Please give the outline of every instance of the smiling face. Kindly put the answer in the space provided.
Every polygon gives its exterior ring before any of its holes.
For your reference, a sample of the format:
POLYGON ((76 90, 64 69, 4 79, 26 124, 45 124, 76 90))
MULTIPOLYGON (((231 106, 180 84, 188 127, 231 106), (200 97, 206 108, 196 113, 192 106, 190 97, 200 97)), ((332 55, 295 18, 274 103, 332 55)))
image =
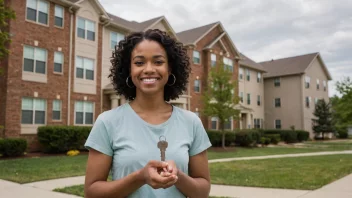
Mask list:
POLYGON ((140 94, 153 95, 161 94, 162 98, 164 91, 164 86, 167 84, 169 73, 170 75, 168 62, 167 55, 164 49, 158 42, 149 40, 144 40, 137 44, 132 52, 131 59, 131 78, 133 83, 136 87, 136 97, 140 94))

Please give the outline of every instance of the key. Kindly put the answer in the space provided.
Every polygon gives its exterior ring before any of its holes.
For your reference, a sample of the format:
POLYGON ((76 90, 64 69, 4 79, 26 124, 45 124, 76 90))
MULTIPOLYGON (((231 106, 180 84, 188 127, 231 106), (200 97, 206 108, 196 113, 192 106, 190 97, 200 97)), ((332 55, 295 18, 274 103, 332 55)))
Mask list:
POLYGON ((161 161, 165 161, 165 153, 166 149, 168 146, 168 142, 167 142, 165 137, 164 136, 160 136, 159 141, 157 145, 157 146, 160 150, 161 154, 161 161), (161 139, 164 138, 164 140, 161 139))

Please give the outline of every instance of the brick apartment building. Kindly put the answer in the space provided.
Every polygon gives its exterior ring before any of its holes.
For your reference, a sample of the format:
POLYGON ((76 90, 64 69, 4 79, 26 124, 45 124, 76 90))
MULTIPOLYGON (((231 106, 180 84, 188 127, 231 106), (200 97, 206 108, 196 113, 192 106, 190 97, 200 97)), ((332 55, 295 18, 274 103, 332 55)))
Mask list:
POLYGON ((49 125, 66 125, 91 126, 101 112, 114 108, 126 102, 124 98, 116 95, 108 78, 110 66, 110 59, 114 46, 127 34, 134 31, 144 31, 151 28, 156 28, 166 31, 172 36, 185 44, 192 64, 192 72, 190 76, 188 89, 179 99, 170 102, 180 107, 194 112, 200 116, 206 128, 219 129, 217 118, 208 118, 201 114, 203 106, 200 98, 207 85, 209 69, 221 60, 225 63, 227 68, 233 71, 233 80, 239 80, 239 86, 232 91, 243 99, 237 107, 241 112, 239 124, 231 120, 227 125, 227 129, 241 128, 264 128, 264 81, 262 77, 266 72, 266 68, 250 59, 239 52, 221 23, 219 22, 176 33, 165 17, 159 17, 142 22, 128 21, 106 12, 98 0, 7 0, 4 2, 16 11, 16 20, 10 20, 9 30, 12 41, 8 47, 10 52, 9 56, 0 62, 0 67, 4 69, 4 75, 0 77, 0 125, 6 127, 1 137, 22 137, 27 139, 30 146, 29 150, 37 150, 36 134, 38 126, 49 125))

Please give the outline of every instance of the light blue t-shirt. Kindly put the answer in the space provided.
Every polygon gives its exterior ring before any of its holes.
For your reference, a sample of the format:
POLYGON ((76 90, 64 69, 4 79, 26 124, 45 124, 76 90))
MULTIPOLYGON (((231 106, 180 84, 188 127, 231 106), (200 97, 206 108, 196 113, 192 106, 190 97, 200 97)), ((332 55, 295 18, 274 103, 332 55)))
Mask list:
MULTIPOLYGON (((200 153, 211 146, 209 139, 200 119, 197 115, 192 112, 173 106, 173 111, 169 119, 164 123, 157 125, 150 124, 142 119, 131 107, 128 102, 126 104, 100 114, 97 119, 85 144, 87 149, 92 148, 105 154, 113 157, 112 168, 112 176, 113 180, 118 180, 142 168, 151 160, 161 160, 160 151, 157 145, 160 136, 166 137, 168 144, 165 154, 166 160, 174 160, 179 170, 188 174, 189 157, 200 153)), ((165 189, 154 189, 146 184, 130 195, 129 198, 140 198, 144 197, 153 198, 167 197, 178 198, 185 197, 175 186, 165 189)))

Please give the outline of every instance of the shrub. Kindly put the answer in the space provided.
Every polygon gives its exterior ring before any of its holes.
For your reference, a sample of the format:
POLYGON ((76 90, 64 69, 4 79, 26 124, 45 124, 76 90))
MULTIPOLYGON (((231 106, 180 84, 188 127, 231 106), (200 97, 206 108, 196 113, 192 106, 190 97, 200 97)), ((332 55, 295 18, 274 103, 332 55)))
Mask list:
POLYGON ((266 146, 270 144, 271 140, 270 138, 266 137, 261 137, 261 141, 260 141, 262 145, 266 145, 266 146))
POLYGON ((84 149, 84 144, 89 135, 90 131, 91 131, 91 127, 76 126, 43 126, 38 128, 38 134, 37 132, 38 140, 43 147, 43 152, 54 153, 64 153, 70 150, 80 150, 84 149))
MULTIPOLYGON (((213 147, 221 147, 222 145, 222 132, 220 131, 212 130, 208 130, 207 133, 211 143, 213 147)), ((225 131, 225 146, 229 146, 233 143, 235 142, 235 133, 232 131, 225 131)))
POLYGON ((235 143, 238 145, 246 147, 254 146, 255 145, 261 141, 261 135, 259 131, 257 130, 240 130, 242 131, 237 131, 235 134, 235 143))
POLYGON ((296 130, 297 134, 297 140, 300 142, 304 141, 308 141, 309 137, 309 132, 301 130, 296 130))
POLYGON ((297 130, 293 131, 294 130, 282 130, 272 129, 268 129, 270 130, 265 130, 262 132, 266 135, 273 134, 279 134, 282 141, 285 141, 287 143, 294 143, 298 142, 298 135, 297 130))
POLYGON ((0 139, 0 153, 1 153, 5 156, 11 156, 9 157, 19 156, 23 155, 27 148, 27 142, 25 139, 21 138, 7 138, 5 139, 0 139))
POLYGON ((270 140, 270 143, 274 144, 278 144, 281 140, 281 138, 280 134, 268 134, 270 135, 266 135, 264 136, 270 140))

